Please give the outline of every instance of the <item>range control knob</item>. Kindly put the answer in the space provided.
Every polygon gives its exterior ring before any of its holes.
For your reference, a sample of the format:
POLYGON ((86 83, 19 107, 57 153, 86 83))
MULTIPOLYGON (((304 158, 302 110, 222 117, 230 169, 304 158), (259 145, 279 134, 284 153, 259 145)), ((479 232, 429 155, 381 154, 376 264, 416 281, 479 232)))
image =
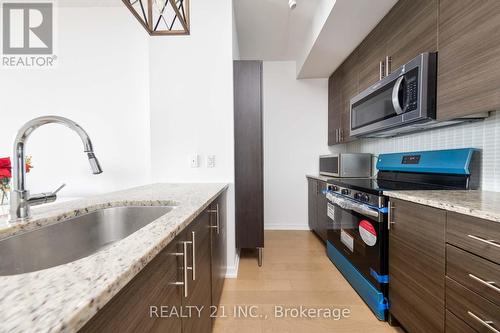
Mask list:
POLYGON ((365 194, 361 195, 361 201, 365 202, 369 202, 370 200, 370 198, 368 194, 365 194))
POLYGON ((342 189, 341 192, 342 195, 349 195, 350 194, 350 190, 348 189, 342 189))
POLYGON ((358 192, 354 194, 354 199, 359 200, 361 200, 362 196, 362 193, 358 192))
POLYGON ((338 190, 338 186, 334 185, 328 185, 328 190, 331 191, 337 192, 338 190))

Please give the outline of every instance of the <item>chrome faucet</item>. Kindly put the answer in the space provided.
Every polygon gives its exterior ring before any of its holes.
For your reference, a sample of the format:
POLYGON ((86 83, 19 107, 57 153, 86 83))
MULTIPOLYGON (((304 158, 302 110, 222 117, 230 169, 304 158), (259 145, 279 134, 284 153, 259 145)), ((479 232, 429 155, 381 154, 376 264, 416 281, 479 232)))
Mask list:
POLYGON ((88 135, 83 128, 71 120, 63 117, 55 116, 43 116, 32 120, 26 123, 18 132, 14 142, 12 179, 13 183, 10 201, 10 221, 15 221, 27 219, 31 216, 30 211, 30 206, 56 201, 57 197, 56 193, 66 185, 63 185, 53 192, 31 195, 25 188, 26 184, 25 180, 26 174, 25 147, 27 139, 37 128, 46 124, 55 123, 64 125, 77 133, 83 142, 84 148, 84 152, 87 154, 93 174, 99 174, 103 172, 98 161, 94 154, 92 143, 88 135))

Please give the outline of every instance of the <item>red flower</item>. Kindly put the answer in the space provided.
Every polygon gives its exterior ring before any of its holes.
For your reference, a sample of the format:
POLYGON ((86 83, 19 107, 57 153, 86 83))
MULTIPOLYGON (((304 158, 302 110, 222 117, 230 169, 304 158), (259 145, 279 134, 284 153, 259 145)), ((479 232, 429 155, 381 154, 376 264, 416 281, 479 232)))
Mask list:
POLYGON ((0 158, 0 169, 11 169, 11 162, 10 157, 6 157, 8 158, 0 158))
POLYGON ((7 178, 11 179, 11 163, 10 158, 6 157, 8 158, 0 158, 0 179, 7 178))

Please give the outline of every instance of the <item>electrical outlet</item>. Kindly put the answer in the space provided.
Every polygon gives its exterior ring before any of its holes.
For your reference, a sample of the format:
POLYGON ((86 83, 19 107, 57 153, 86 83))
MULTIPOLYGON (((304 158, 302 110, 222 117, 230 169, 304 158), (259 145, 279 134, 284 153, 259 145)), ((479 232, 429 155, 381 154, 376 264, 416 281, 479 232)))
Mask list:
POLYGON ((206 162, 207 164, 207 168, 215 168, 216 164, 216 156, 214 155, 208 155, 207 158, 206 162))
POLYGON ((199 166, 199 156, 198 154, 194 154, 190 156, 190 164, 191 168, 198 168, 199 166))

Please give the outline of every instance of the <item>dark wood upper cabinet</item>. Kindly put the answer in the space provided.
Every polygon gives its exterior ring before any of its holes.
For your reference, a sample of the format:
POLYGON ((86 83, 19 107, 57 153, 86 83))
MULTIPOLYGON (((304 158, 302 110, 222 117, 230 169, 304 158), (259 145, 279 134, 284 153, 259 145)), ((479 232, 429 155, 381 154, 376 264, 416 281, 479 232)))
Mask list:
POLYGON ((500 0, 470 0, 466 1, 448 0, 439 0, 439 37, 437 116, 439 120, 461 117, 477 113, 500 109, 500 0))
POLYGON ((357 51, 355 51, 343 62, 341 70, 343 74, 342 89, 342 102, 341 117, 340 140, 343 144, 354 140, 355 138, 350 136, 350 99, 359 93, 359 86, 358 79, 359 71, 357 51))
POLYGON ((328 95, 328 146, 334 145, 340 142, 339 134, 339 130, 342 126, 341 119, 342 99, 342 76, 340 70, 338 70, 329 78, 328 95))
POLYGON ((383 22, 378 24, 362 42, 356 50, 358 67, 359 68, 358 75, 358 83, 360 92, 366 89, 375 83, 380 80, 380 62, 384 60, 386 55, 385 44, 385 39, 389 30, 388 25, 383 22))
POLYGON ((262 249, 264 245, 264 220, 263 187, 263 140, 262 117, 262 61, 234 61, 234 125, 235 147, 235 208, 236 230, 236 247, 241 248, 257 248, 262 249))
POLYGON ((385 55, 390 56, 392 60, 391 68, 395 70, 420 54, 426 52, 437 52, 438 24, 438 0, 400 0, 391 10, 383 20, 385 39, 385 55))

